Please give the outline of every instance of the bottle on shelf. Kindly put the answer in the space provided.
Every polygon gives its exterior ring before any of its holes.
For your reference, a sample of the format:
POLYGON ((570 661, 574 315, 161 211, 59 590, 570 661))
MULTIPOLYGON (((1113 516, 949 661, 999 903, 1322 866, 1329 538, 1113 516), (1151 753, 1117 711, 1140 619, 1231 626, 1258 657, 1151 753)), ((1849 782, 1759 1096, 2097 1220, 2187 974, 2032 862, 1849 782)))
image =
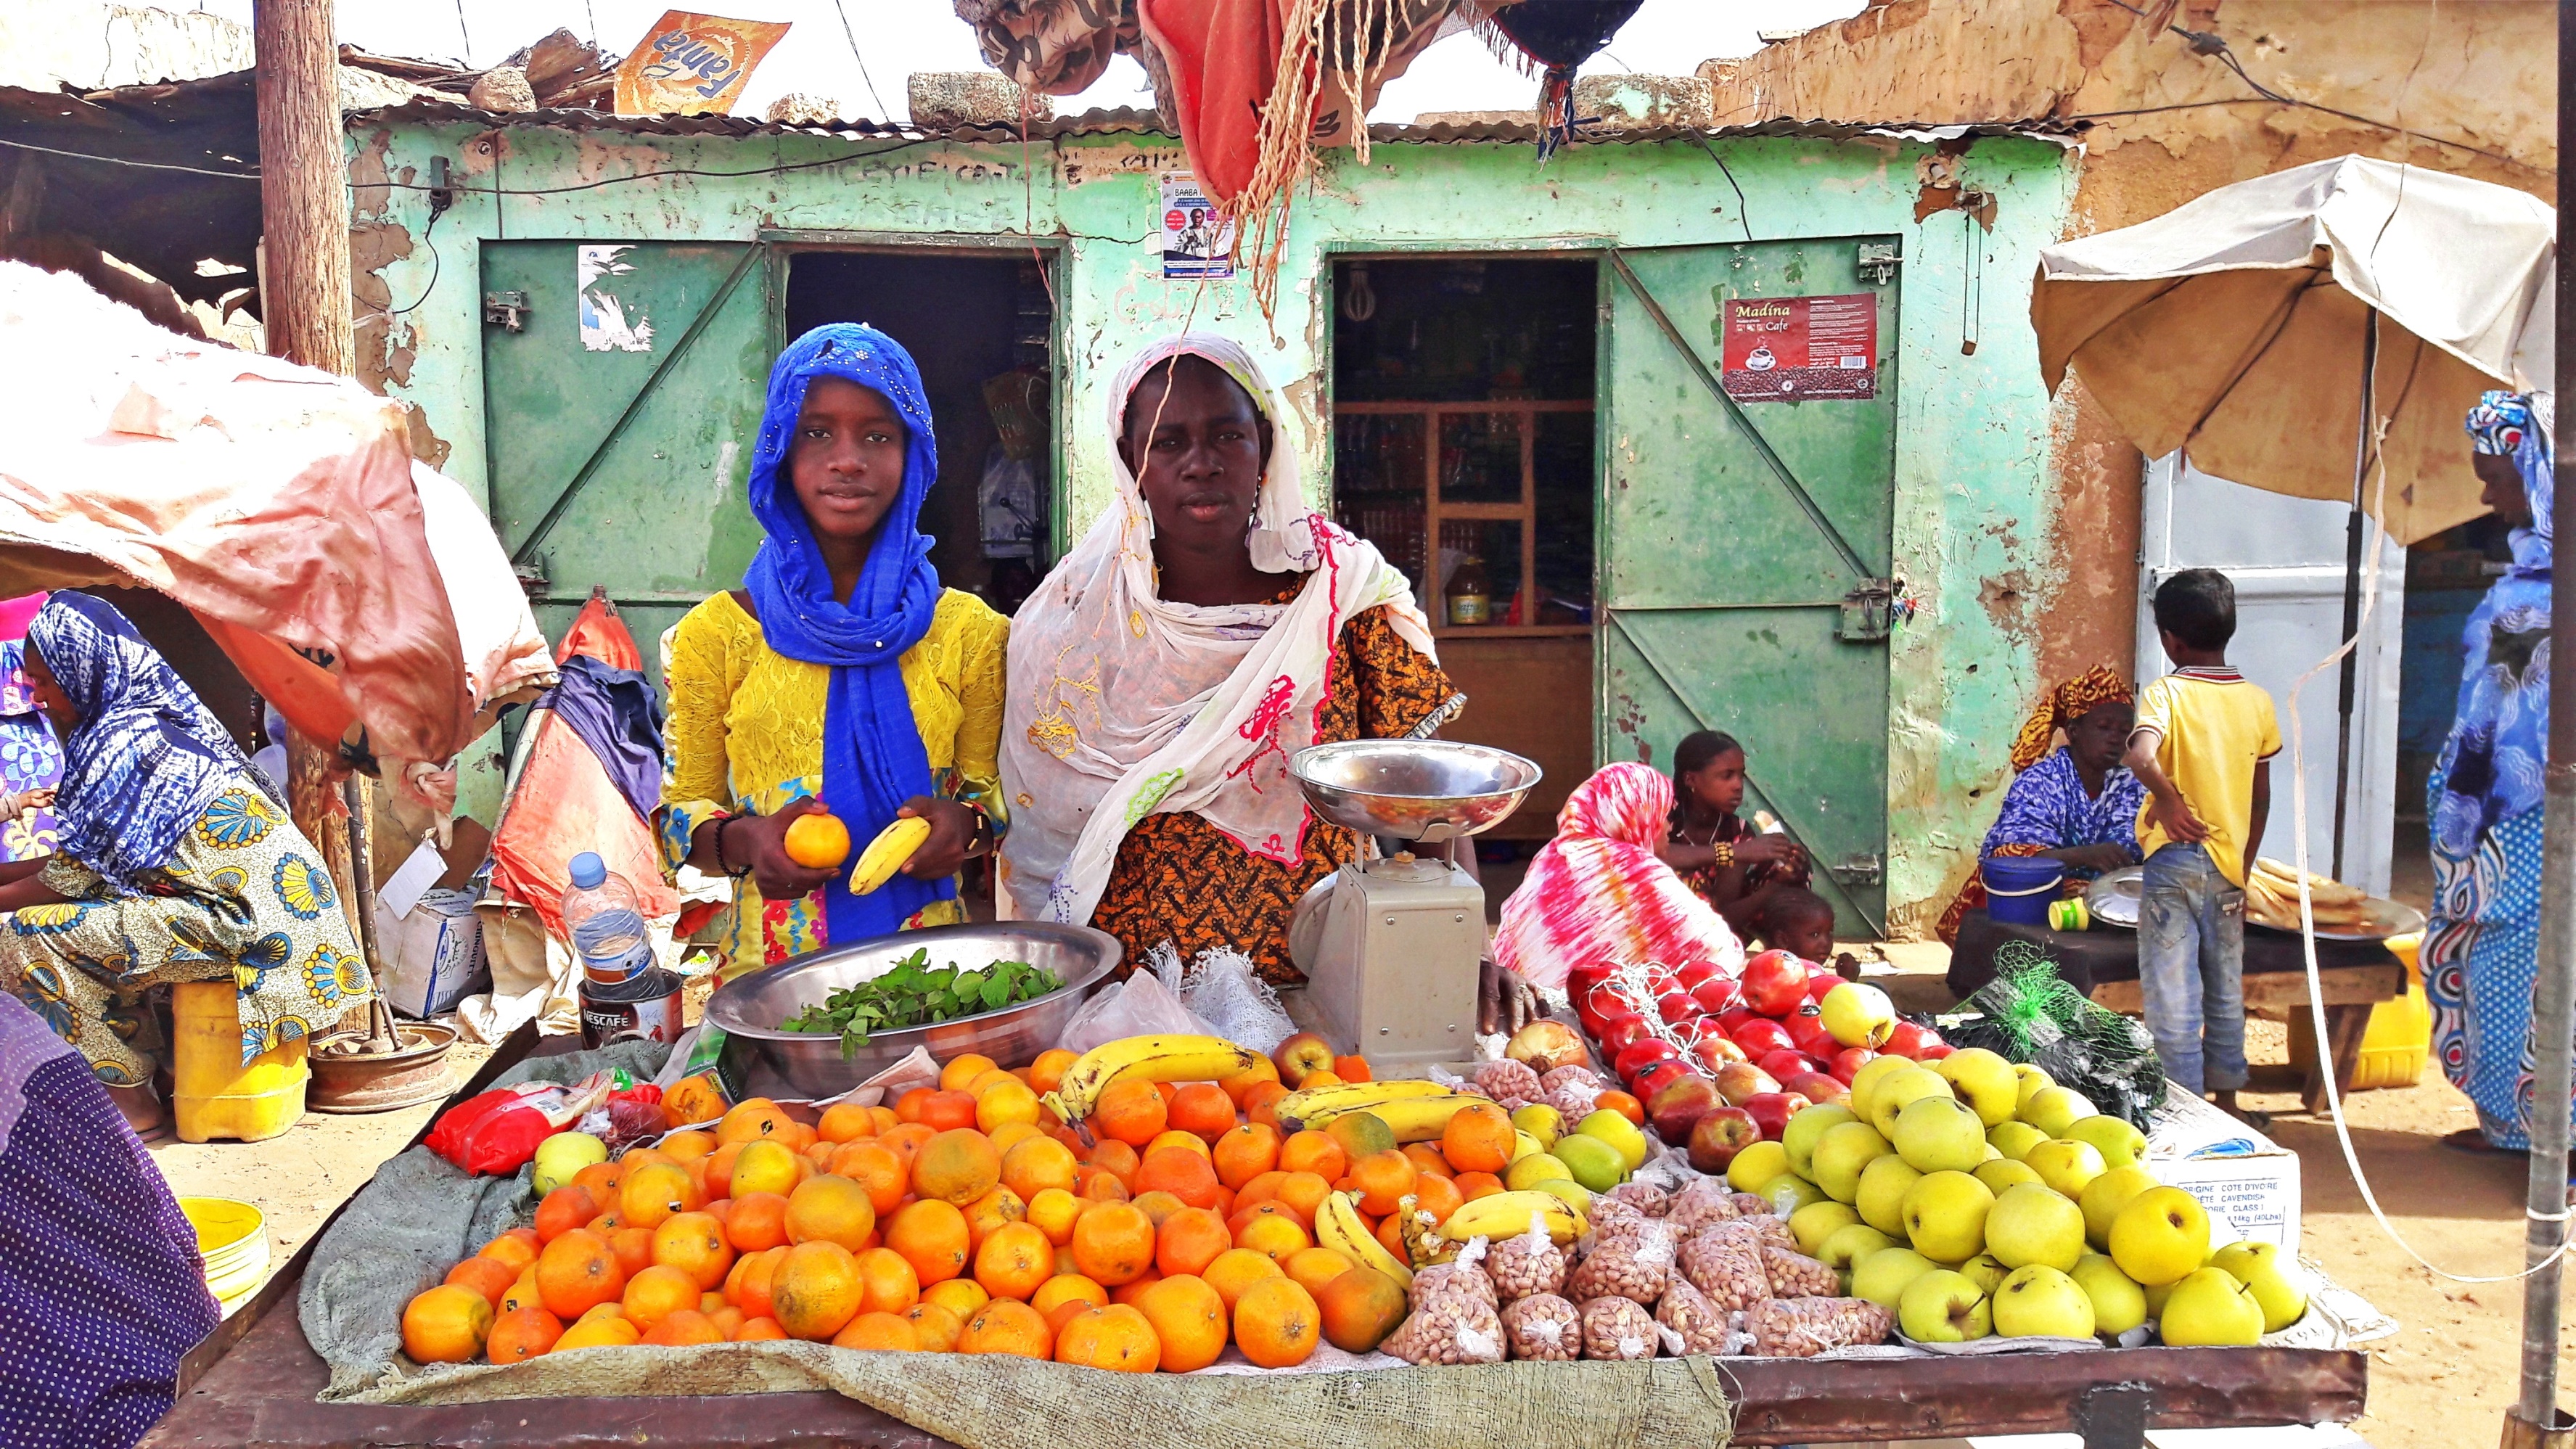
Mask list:
POLYGON ((1481 557, 1471 554, 1462 560, 1452 573, 1445 592, 1447 622, 1453 626, 1481 626, 1491 622, 1490 583, 1481 557))

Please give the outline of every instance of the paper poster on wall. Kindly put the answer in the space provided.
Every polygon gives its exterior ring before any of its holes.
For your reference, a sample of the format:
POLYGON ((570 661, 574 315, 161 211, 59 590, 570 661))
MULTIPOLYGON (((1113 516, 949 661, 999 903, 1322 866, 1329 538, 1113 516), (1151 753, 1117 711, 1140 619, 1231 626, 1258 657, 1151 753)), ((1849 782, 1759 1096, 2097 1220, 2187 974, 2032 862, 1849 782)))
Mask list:
POLYGON ((615 89, 616 113, 629 116, 730 113, 754 68, 791 28, 788 22, 751 21, 673 10, 665 12, 618 68, 615 89))
POLYGON ((628 245, 582 245, 576 246, 576 273, 580 340, 587 351, 651 352, 654 330, 639 302, 618 296, 618 279, 634 275, 635 266, 624 258, 633 248, 628 245))
POLYGON ((1740 402, 1789 401, 1808 399, 1869 399, 1876 391, 1878 297, 1873 293, 1824 296, 1732 299, 1725 302, 1721 378, 1727 394, 1740 402))
POLYGON ((1234 275, 1235 226, 1221 216, 1188 172, 1161 172, 1162 220, 1159 234, 1164 277, 1226 279, 1234 275))

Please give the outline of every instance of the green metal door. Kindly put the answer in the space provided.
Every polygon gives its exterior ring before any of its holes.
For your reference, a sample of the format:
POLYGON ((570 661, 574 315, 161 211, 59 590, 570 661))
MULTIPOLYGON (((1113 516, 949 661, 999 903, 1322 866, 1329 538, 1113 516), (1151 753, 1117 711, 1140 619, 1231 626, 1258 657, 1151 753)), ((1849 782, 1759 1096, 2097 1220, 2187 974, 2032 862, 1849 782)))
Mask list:
POLYGON ((1892 238, 1853 238, 1612 251, 1605 261, 1601 388, 1607 407, 1600 560, 1598 755, 1669 766, 1678 740, 1695 729, 1722 729, 1746 744, 1751 782, 1745 810, 1769 809, 1816 858, 1816 889, 1835 904, 1840 930, 1882 932, 1887 824, 1888 658, 1895 404, 1896 266, 1892 238), (1813 326, 1817 357, 1800 367, 1763 352, 1727 371, 1730 300, 1740 340, 1794 313, 1802 349, 1813 326))
POLYGON ((607 589, 642 651, 648 677, 661 681, 660 635, 701 599, 739 583, 761 537, 743 492, 769 364, 777 349, 768 247, 753 243, 607 245, 569 241, 498 241, 481 246, 487 439, 493 523, 524 578, 544 580, 532 597, 541 627, 557 639, 595 586, 607 589))

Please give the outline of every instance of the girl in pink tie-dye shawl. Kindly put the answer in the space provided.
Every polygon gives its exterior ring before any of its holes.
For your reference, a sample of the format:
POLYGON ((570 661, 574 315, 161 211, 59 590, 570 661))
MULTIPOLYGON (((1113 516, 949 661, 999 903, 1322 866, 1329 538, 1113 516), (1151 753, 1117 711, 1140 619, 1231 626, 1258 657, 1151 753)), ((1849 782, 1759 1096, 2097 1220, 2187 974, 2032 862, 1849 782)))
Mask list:
POLYGON ((1655 853, 1665 837, 1673 801, 1671 782, 1662 772, 1640 762, 1608 764, 1575 789, 1559 812, 1556 837, 1538 852, 1523 883, 1505 902, 1493 946, 1495 962, 1534 983, 1560 989, 1571 969, 1584 964, 1650 961, 1672 966, 1703 959, 1734 975, 1744 964, 1743 947, 1725 921, 1655 853))

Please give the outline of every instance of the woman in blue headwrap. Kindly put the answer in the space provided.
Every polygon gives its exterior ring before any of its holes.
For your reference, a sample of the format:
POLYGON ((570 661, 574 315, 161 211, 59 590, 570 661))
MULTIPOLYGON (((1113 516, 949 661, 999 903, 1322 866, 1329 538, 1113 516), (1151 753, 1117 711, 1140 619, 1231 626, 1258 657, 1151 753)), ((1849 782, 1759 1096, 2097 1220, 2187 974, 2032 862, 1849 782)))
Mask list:
POLYGON ((80 1054, 139 1130, 159 1121, 150 1083, 161 1036, 141 994, 158 985, 230 978, 236 983, 244 1061, 283 1042, 325 1031, 374 990, 320 851, 307 841, 195 693, 114 607, 85 593, 55 592, 29 625, 24 662, 38 707, 64 739, 64 766, 53 810, 59 829, 54 854, 0 867, 0 981, 80 1054))
POLYGON ((706 599, 676 626, 667 645, 666 773, 658 819, 666 869, 685 863, 736 878, 736 907, 719 945, 725 979, 829 944, 965 920, 953 877, 967 857, 991 853, 1007 822, 997 770, 1007 622, 974 595, 942 588, 916 520, 937 470, 933 421, 913 359, 874 327, 834 323, 803 335, 776 360, 749 477, 750 507, 767 534, 741 588, 706 599), (898 875, 865 897, 850 892, 847 871, 802 867, 785 854, 786 829, 797 816, 827 809, 848 826, 854 855, 900 814, 928 819, 933 832, 898 875))
POLYGON ((2472 1099, 2480 1126, 2445 1139, 2454 1146, 2526 1152, 2533 1087, 2531 1016, 2541 904, 2543 772, 2548 714, 2553 467, 2547 398, 2490 390, 2468 416, 2467 427, 2485 504, 2510 527, 2511 565, 2472 614, 2465 629, 2463 669, 2456 719, 2430 779, 2429 807, 2435 892, 2420 959, 2434 1016, 2433 1046, 2450 1081, 2472 1099))

